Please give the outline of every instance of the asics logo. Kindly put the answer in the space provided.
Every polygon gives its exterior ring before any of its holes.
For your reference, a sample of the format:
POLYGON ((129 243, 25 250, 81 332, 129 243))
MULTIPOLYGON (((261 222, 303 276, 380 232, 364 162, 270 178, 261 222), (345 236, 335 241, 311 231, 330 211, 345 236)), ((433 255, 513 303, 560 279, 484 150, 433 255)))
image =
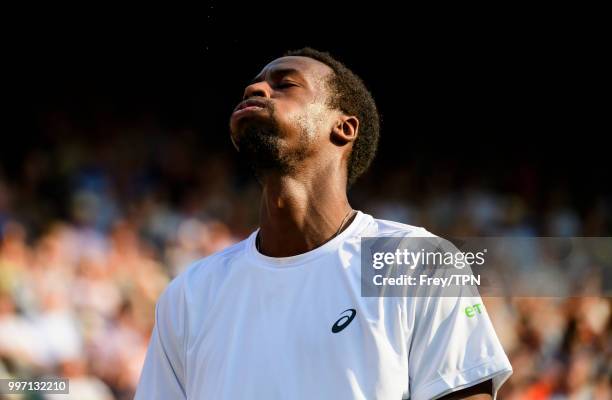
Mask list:
POLYGON ((356 314, 356 310, 354 309, 347 309, 341 313, 342 316, 336 321, 332 327, 331 331, 334 333, 337 333, 341 331, 347 327, 351 322, 354 318, 356 314))

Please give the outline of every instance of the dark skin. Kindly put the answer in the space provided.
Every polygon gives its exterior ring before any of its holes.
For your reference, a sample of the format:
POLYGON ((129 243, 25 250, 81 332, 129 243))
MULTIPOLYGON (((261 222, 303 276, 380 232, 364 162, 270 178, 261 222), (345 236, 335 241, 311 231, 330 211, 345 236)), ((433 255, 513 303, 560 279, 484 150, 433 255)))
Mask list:
MULTIPOLYGON (((306 57, 283 57, 269 63, 245 90, 243 99, 262 98, 273 103, 276 117, 282 131, 280 142, 281 152, 289 157, 297 151, 303 151, 304 139, 302 135, 306 132, 308 145, 306 157, 287 174, 272 170, 260 174, 263 193, 260 209, 260 252, 273 257, 286 257, 306 252, 318 247, 335 234, 344 218, 351 209, 346 194, 347 163, 352 144, 358 132, 359 122, 355 116, 347 116, 337 110, 330 109, 325 103, 327 96, 325 78, 333 71, 324 64, 306 57)), ((239 143, 242 125, 271 117, 267 109, 258 109, 232 115, 230 126, 233 140, 239 143)))
MULTIPOLYGON (((231 138, 239 151, 241 138, 249 124, 265 123, 267 119, 274 118, 280 129, 277 140, 278 150, 287 166, 284 170, 268 169, 258 172, 258 178, 262 186, 262 199, 260 207, 260 252, 271 257, 288 257, 313 250, 332 238, 337 232, 350 224, 350 220, 345 220, 352 210, 347 197, 347 166, 353 143, 359 133, 359 118, 329 107, 327 103, 329 92, 326 79, 333 73, 331 68, 316 60, 306 57, 291 56, 278 58, 267 65, 244 90, 243 100, 256 100, 251 103, 241 103, 230 119, 231 138)), ((478 400, 491 399, 491 382, 489 381, 447 395, 442 399, 465 399, 478 400)))

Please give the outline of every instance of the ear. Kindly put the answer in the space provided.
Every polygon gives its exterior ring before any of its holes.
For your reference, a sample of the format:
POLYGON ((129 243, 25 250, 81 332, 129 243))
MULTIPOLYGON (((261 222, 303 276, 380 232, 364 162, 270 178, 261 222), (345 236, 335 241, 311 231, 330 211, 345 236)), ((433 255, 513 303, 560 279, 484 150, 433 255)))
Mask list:
POLYGON ((331 138, 333 142, 339 145, 344 145, 354 141, 357 137, 359 128, 359 121, 356 116, 352 116, 340 115, 338 119, 334 125, 331 134, 331 138))

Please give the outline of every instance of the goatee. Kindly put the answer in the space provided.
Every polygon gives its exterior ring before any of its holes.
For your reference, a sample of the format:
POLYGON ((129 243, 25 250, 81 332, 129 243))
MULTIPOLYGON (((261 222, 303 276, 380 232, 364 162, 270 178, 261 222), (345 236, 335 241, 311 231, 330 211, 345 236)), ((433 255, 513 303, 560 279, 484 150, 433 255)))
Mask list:
POLYGON ((263 173, 272 171, 282 173, 288 172, 289 168, 289 160, 286 160, 282 155, 281 149, 280 128, 275 119, 272 117, 264 120, 248 121, 247 125, 243 127, 238 144, 241 153, 246 159, 257 177, 260 177, 263 173))

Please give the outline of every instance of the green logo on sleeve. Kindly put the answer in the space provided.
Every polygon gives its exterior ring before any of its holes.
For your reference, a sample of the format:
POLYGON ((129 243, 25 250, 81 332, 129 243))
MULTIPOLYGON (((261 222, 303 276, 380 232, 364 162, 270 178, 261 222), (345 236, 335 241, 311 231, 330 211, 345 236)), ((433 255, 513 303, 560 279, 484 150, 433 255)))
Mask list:
POLYGON ((482 314, 481 306, 483 306, 479 303, 480 304, 474 304, 473 306, 469 306, 465 308, 465 313, 467 317, 471 318, 475 316, 477 314, 475 313, 482 314))

